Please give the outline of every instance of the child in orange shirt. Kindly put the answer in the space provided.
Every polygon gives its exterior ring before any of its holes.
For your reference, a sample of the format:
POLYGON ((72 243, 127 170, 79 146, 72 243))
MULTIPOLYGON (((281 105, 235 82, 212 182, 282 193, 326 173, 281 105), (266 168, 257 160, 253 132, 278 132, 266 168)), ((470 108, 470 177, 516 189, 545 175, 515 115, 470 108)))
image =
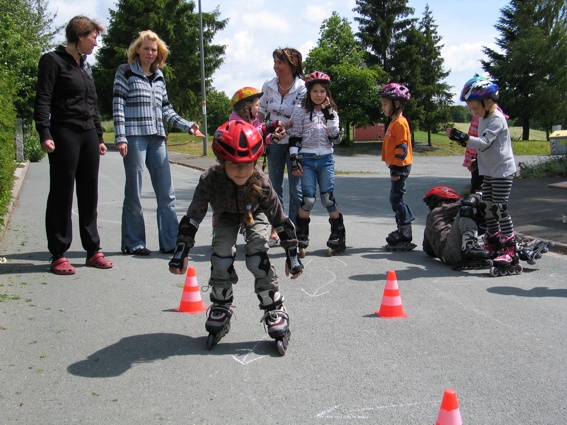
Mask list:
POLYGON ((406 192, 406 181, 409 176, 413 159, 410 128, 407 119, 403 116, 402 111, 405 104, 411 97, 408 88, 398 83, 392 82, 382 87, 379 93, 384 114, 391 118, 382 144, 382 160, 386 162, 390 170, 391 186, 389 201, 395 214, 397 229, 389 234, 386 239, 387 243, 385 249, 393 251, 409 251, 417 246, 412 243, 412 229, 411 222, 415 219, 408 205, 404 203, 404 196, 406 192))

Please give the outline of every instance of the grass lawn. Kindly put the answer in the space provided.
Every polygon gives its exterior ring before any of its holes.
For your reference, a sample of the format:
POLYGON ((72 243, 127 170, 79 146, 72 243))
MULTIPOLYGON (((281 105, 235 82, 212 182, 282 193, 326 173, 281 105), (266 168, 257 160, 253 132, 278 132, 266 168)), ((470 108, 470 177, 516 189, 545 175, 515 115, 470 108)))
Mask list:
MULTIPOLYGON (((453 156, 464 155, 464 149, 456 143, 449 140, 444 134, 432 134, 432 147, 427 146, 427 132, 417 131, 415 135, 414 155, 419 156, 453 156)), ((550 143, 545 140, 545 132, 534 130, 530 130, 530 137, 535 140, 523 141, 518 140, 523 130, 519 127, 512 127, 511 132, 513 140, 512 144, 515 155, 550 155, 550 143)), ((202 156, 204 152, 202 139, 183 133, 170 133, 167 145, 168 151, 178 152, 189 155, 202 156)), ((381 141, 374 142, 356 142, 349 145, 340 144, 335 147, 336 153, 340 155, 350 156, 363 155, 379 155, 381 151, 381 141)), ((111 132, 104 132, 104 138, 107 143, 112 143, 115 135, 111 132)), ((462 131, 468 131, 468 123, 459 123, 454 126, 462 131)), ((209 157, 214 158, 211 143, 211 134, 209 140, 207 151, 209 157)))

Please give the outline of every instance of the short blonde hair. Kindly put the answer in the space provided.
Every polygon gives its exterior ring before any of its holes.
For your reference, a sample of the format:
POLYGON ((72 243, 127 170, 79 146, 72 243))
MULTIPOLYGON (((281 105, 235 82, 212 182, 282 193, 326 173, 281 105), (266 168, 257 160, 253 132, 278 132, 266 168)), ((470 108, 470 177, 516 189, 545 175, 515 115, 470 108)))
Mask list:
POLYGON ((127 55, 129 63, 133 63, 137 61, 138 57, 137 51, 146 40, 158 43, 157 44, 157 50, 158 50, 156 59, 150 68, 153 70, 166 66, 166 59, 169 54, 169 50, 167 46, 163 40, 154 32, 150 30, 146 30, 140 32, 137 39, 133 41, 128 50, 127 55))

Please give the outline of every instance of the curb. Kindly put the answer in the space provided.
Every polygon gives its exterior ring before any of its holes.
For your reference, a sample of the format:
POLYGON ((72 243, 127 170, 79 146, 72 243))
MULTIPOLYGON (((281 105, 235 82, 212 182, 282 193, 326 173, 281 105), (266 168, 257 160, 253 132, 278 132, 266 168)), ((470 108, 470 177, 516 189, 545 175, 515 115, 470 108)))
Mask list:
POLYGON ((7 212, 4 217, 4 226, 0 230, 0 241, 2 241, 5 234, 9 226, 11 216, 14 209, 19 196, 29 168, 29 161, 23 161, 17 165, 14 174, 14 184, 12 188, 11 195, 11 199, 7 209, 7 212))

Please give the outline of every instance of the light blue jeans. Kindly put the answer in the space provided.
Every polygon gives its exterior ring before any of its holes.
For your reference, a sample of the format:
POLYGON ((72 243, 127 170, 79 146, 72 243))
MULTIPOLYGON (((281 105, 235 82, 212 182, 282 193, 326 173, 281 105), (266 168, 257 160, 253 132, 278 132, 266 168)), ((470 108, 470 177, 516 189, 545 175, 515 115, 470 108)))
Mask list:
POLYGON ((123 160, 125 169, 126 180, 122 216, 122 236, 121 247, 122 251, 133 251, 146 245, 145 227, 141 199, 144 165, 148 168, 157 203, 157 222, 160 250, 168 251, 175 248, 178 226, 178 221, 175 209, 175 195, 164 137, 154 135, 150 136, 128 136, 128 153, 123 160))
POLYGON ((276 192, 285 211, 285 207, 283 195, 284 185, 284 174, 285 168, 287 165, 289 190, 289 199, 290 201, 288 217, 295 223, 299 211, 301 199, 301 181, 300 177, 294 176, 291 172, 291 162, 289 154, 288 144, 269 144, 268 163, 269 178, 276 192))
MULTIPOLYGON (((303 170, 303 175, 301 178, 302 196, 312 198, 316 198, 317 183, 318 184, 320 193, 330 193, 333 201, 334 183, 335 177, 334 168, 335 162, 332 154, 322 156, 318 156, 314 154, 300 154, 299 157, 303 170)), ((330 213, 337 210, 336 203, 330 207, 327 207, 327 211, 330 213)))

